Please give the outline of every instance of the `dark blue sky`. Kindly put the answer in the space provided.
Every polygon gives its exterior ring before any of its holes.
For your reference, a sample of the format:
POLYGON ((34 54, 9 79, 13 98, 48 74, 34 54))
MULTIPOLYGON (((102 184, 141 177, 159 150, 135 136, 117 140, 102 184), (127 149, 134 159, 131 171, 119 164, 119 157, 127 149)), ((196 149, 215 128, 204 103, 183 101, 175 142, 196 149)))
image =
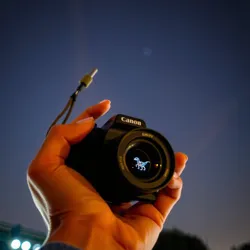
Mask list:
POLYGON ((6 1, 0 2, 0 25, 1 29, 0 50, 0 74, 1 78, 0 107, 2 120, 0 124, 1 147, 0 162, 0 220, 17 223, 40 230, 45 230, 45 226, 32 201, 26 183, 26 169, 38 150, 44 138, 47 128, 66 102, 82 76, 94 67, 99 68, 99 72, 90 88, 79 96, 73 115, 80 113, 88 106, 107 98, 112 100, 112 111, 100 120, 99 125, 103 124, 112 114, 121 113, 145 119, 148 126, 163 133, 169 140, 176 151, 183 151, 189 155, 188 167, 183 175, 184 189, 182 199, 174 210, 166 223, 166 227, 175 227, 199 235, 208 242, 212 249, 217 250, 229 249, 229 246, 250 240, 250 183, 249 179, 250 173, 250 86, 250 1, 238 1, 233 4, 228 1, 179 1, 143 0, 123 1, 119 0, 63 1, 6 1))

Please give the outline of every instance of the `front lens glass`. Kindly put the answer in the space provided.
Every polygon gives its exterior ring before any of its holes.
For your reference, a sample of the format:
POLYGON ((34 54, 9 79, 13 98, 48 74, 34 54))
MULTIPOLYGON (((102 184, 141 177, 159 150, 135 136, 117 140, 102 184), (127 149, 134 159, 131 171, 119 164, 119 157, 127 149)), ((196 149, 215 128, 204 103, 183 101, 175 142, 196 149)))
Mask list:
POLYGON ((160 153, 157 148, 151 142, 142 140, 138 140, 140 141, 131 142, 128 146, 128 150, 127 150, 125 158, 126 164, 129 170, 136 178, 143 179, 149 179, 154 178, 158 174, 161 169, 162 165, 162 161, 160 153))

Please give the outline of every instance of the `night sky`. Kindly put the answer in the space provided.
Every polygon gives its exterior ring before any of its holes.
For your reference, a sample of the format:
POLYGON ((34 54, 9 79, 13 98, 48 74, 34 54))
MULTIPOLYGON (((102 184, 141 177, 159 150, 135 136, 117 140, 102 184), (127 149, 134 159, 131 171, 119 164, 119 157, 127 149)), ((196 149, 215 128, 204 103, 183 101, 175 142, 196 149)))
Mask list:
POLYGON ((166 224, 167 229, 174 227, 201 236, 213 250, 229 249, 233 245, 250 240, 250 166, 249 162, 250 150, 250 1, 212 1, 114 0, 106 1, 100 0, 82 1, 72 0, 14 1, 2 0, 0 4, 0 64, 0 74, 1 80, 0 103, 1 120, 0 127, 1 146, 0 163, 0 220, 17 223, 36 229, 46 231, 44 224, 32 201, 26 182, 26 171, 30 161, 34 158, 42 143, 48 127, 66 103, 68 98, 77 86, 80 78, 94 67, 99 69, 94 82, 78 99, 72 117, 80 113, 87 107, 104 99, 112 100, 112 110, 99 120, 97 124, 102 125, 109 117, 117 113, 122 113, 144 119, 149 127, 163 133, 171 143, 175 151, 182 151, 189 155, 189 161, 183 175, 184 187, 182 198, 171 214, 166 224))

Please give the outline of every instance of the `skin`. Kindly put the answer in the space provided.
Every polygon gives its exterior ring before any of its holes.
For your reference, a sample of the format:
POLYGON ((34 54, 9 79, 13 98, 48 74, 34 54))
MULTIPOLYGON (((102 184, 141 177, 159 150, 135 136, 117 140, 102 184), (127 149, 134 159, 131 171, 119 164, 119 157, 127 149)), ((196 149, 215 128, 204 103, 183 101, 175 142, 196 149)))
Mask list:
POLYGON ((56 242, 62 242, 81 249, 88 250, 104 249, 115 250, 147 250, 152 249, 161 231, 166 220, 174 206, 180 198, 183 184, 180 176, 184 169, 188 158, 184 153, 175 153, 176 163, 175 174, 165 189, 159 192, 157 199, 154 204, 149 204, 139 203, 135 205, 128 203, 117 206, 109 206, 100 196, 88 181, 82 176, 73 170, 67 167, 64 162, 69 153, 70 145, 80 142, 93 128, 96 119, 108 112, 110 108, 110 100, 105 100, 91 107, 90 107, 69 124, 63 125, 55 125, 50 131, 37 155, 31 163, 28 169, 27 178, 28 185, 34 202, 42 216, 48 228, 48 232, 47 243, 56 242))

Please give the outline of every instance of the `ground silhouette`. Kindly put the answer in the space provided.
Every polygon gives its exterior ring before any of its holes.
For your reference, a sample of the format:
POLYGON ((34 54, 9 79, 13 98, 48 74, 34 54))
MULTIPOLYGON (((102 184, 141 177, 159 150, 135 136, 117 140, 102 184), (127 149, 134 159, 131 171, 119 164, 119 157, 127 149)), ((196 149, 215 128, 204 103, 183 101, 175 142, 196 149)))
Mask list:
POLYGON ((209 250, 209 248, 203 241, 203 240, 198 237, 197 236, 185 233, 180 230, 176 229, 172 229, 174 230, 165 230, 161 232, 157 241, 153 249, 154 250, 170 250, 168 249, 175 250, 209 250))
POLYGON ((250 242, 246 243, 244 243, 236 247, 237 246, 234 246, 230 249, 233 250, 250 250, 250 242))

